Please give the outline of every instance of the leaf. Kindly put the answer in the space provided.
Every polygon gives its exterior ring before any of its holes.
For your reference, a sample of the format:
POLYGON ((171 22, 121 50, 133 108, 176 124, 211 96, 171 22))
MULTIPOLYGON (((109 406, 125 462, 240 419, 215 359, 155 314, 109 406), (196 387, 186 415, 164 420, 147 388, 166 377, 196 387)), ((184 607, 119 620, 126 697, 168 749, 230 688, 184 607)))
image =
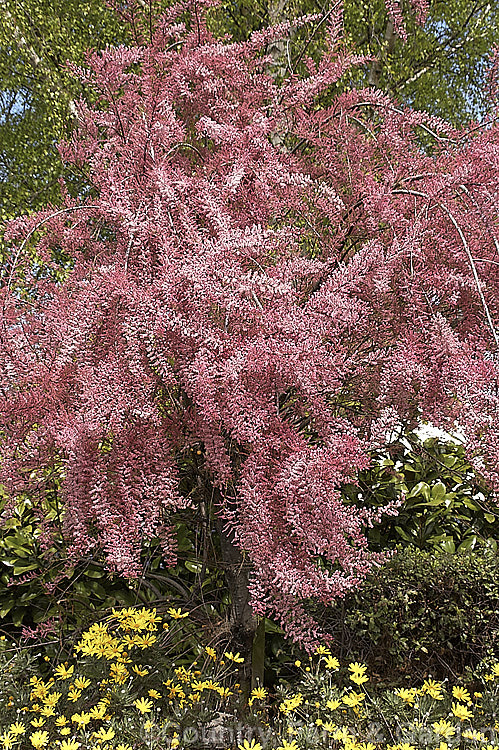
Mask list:
POLYGON ((101 569, 88 569, 84 571, 84 575, 90 578, 95 579, 102 578, 105 574, 103 570, 101 569))
POLYGON ((434 505, 439 504, 445 500, 446 494, 446 486, 442 482, 438 482, 432 486, 431 491, 431 497, 432 499, 430 504, 434 505))
POLYGON ((477 541, 477 535, 473 534, 460 543, 458 547, 458 551, 460 552, 474 549, 477 541))
POLYGON ((442 542, 441 543, 441 547, 444 551, 452 554, 455 553, 455 544, 452 538, 449 538, 442 542))
POLYGON ((25 563, 15 564, 13 568, 13 575, 20 575, 33 570, 37 569, 40 565, 36 562, 32 563, 25 563))
POLYGON ((419 495, 423 495, 423 496, 428 502, 430 498, 430 487, 426 482, 420 481, 415 485, 407 496, 407 498, 411 498, 419 495))
POLYGON ((11 616, 13 624, 18 628, 22 623, 24 618, 27 613, 27 608, 18 608, 14 609, 11 616))
POLYGON ((193 573, 199 573, 202 569, 202 563, 188 560, 184 563, 186 569, 193 573))
POLYGON ((479 511, 480 507, 471 499, 464 495, 460 497, 462 504, 466 507, 471 510, 475 511, 479 511))
POLYGON ((13 599, 10 599, 1 606, 0 611, 0 619, 3 619, 11 610, 15 603, 13 599))
POLYGON ((396 530, 400 537, 406 541, 411 541, 411 537, 409 535, 403 528, 399 526, 395 526, 395 530, 396 530))

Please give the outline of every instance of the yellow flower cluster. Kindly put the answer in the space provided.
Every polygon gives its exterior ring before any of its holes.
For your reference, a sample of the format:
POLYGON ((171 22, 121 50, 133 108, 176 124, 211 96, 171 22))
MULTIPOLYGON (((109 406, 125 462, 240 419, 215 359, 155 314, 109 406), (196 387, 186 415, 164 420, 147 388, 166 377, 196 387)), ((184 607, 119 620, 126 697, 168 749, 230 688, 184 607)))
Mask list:
POLYGON ((303 703, 303 697, 301 693, 298 693, 280 703, 279 709, 284 715, 291 713, 303 703))
MULTIPOLYGON (((56 665, 49 680, 34 675, 29 682, 29 704, 17 709, 19 715, 26 714, 26 721, 12 721, 3 727, 0 723, 0 750, 76 750, 83 745, 92 750, 132 750, 131 746, 122 742, 115 746, 111 743, 118 735, 118 731, 113 725, 115 718, 110 707, 112 697, 121 685, 131 686, 134 679, 140 679, 151 675, 151 667, 138 664, 134 656, 156 644, 158 625, 162 619, 155 609, 129 607, 121 610, 114 609, 105 622, 94 623, 82 635, 74 650, 82 667, 104 661, 104 665, 95 667, 99 676, 92 680, 85 674, 77 674, 77 664, 66 662, 56 665), (91 700, 96 691, 101 695, 91 700)), ((167 697, 153 686, 144 689, 144 694, 130 701, 129 710, 134 711, 143 730, 150 733, 157 724, 146 717, 155 713, 155 701, 179 698, 190 705, 199 701, 203 690, 212 690, 218 704, 234 693, 228 687, 213 679, 200 679, 203 673, 180 667, 174 670, 175 680, 166 681, 169 688, 167 697)), ((184 621, 189 615, 171 607, 167 612, 173 620, 184 621)), ((7 707, 14 709, 15 699, 11 695, 7 707)), ((207 653, 216 662, 216 652, 211 648, 207 653)), ((234 661, 239 661, 239 654, 235 654, 234 661)), ((166 623, 162 630, 168 631, 169 627, 166 623)))
MULTIPOLYGON (((169 609, 172 622, 165 628, 155 609, 129 607, 113 611, 106 621, 94 624, 83 634, 75 649, 79 663, 66 662, 56 665, 50 678, 30 677, 28 705, 17 708, 10 721, 0 726, 0 750, 132 750, 141 735, 146 746, 177 750, 184 750, 183 737, 168 728, 182 716, 205 716, 235 711, 240 705, 241 690, 233 676, 244 659, 239 652, 222 651, 220 657, 212 646, 200 647, 199 663, 167 665, 167 675, 161 675, 154 657, 145 665, 138 661, 143 652, 161 639, 161 644, 190 625, 181 609, 169 609), (113 707, 116 698, 121 709, 115 714, 113 707)), ((270 733, 271 742, 262 743, 254 739, 234 744, 225 750, 301 750, 311 746, 318 750, 420 750, 419 732, 428 750, 474 750, 499 750, 499 746, 479 728, 486 725, 483 705, 489 710, 488 721, 494 723, 495 708, 499 703, 499 664, 489 665, 483 690, 472 692, 464 685, 449 686, 430 677, 419 687, 403 687, 393 690, 371 689, 367 665, 354 661, 342 667, 327 646, 320 646, 312 657, 294 662, 302 671, 291 694, 281 693, 279 700, 268 706, 275 698, 263 685, 252 689, 247 703, 258 725, 270 733), (374 741, 367 731, 381 718, 392 743, 374 741), (402 724, 407 734, 400 739, 394 735, 402 724)), ((11 695, 6 706, 11 710, 16 702, 11 695)))
POLYGON ((339 679, 332 675, 326 661, 333 658, 326 647, 319 647, 303 668, 301 659, 293 663, 302 670, 303 677, 294 684, 301 691, 282 698, 278 706, 280 719, 278 731, 281 736, 292 736, 297 750, 312 746, 317 749, 331 747, 331 742, 337 750, 421 750, 420 737, 424 737, 423 743, 430 750, 457 750, 458 746, 467 750, 499 750, 499 744, 471 724, 479 717, 484 717, 483 704, 492 705, 488 719, 480 718, 481 726, 492 723, 499 703, 499 664, 493 665, 483 679, 490 683, 489 677, 498 682, 497 688, 489 689, 487 695, 482 691, 472 692, 463 685, 448 686, 428 676, 420 687, 405 687, 393 690, 377 689, 361 692, 352 688, 351 684, 364 687, 369 681, 367 666, 358 662, 348 664, 339 679), (381 726, 385 737, 396 737, 402 725, 407 735, 400 742, 390 744, 386 741, 373 741, 368 735, 373 725, 381 726))

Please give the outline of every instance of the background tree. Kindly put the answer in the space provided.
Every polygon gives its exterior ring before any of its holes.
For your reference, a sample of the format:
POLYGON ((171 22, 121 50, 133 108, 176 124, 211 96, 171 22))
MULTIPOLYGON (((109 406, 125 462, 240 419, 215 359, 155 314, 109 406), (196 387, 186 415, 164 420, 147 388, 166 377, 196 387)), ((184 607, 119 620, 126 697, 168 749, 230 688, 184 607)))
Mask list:
MULTIPOLYGON (((73 99, 81 94, 81 86, 67 73, 66 61, 82 62, 87 49, 104 47, 108 44, 118 44, 129 37, 129 30, 102 0, 75 0, 48 2, 41 0, 0 0, 0 220, 36 209, 50 201, 60 201, 59 180, 63 169, 56 148, 57 142, 67 135, 74 124, 75 111, 73 99)), ((73 179, 80 183, 82 175, 75 175, 73 179)), ((66 183, 71 181, 70 175, 66 173, 66 183)))
MULTIPOLYGON (((0 220, 60 199, 58 180, 62 169, 55 145, 75 125, 71 102, 81 91, 77 82, 67 74, 65 61, 82 62, 87 48, 99 49, 133 39, 137 31, 132 18, 115 14, 104 0, 75 1, 48 3, 43 0, 1 0, 0 10, 0 220)), ((356 51, 374 56, 376 60, 370 66, 347 77, 342 85, 374 85, 419 109, 441 116, 453 123, 460 123, 483 114, 487 109, 487 88, 484 84, 489 56, 499 34, 498 9, 496 3, 434 0, 424 27, 419 22, 418 11, 406 3, 402 8, 407 33, 404 39, 401 23, 395 30, 383 0, 346 0, 344 12, 346 38, 356 51)), ((325 6, 312 0, 268 4, 259 0, 242 0, 236 4, 226 1, 210 12, 210 25, 216 33, 230 32, 236 40, 246 39, 252 31, 264 28, 274 22, 308 13, 318 13, 325 17, 333 10, 334 4, 325 6)), ((155 16, 162 4, 143 1, 135 6, 135 13, 155 16)), ((319 54, 326 25, 322 24, 307 48, 308 53, 319 54)), ((82 183, 82 174, 72 177, 76 191, 82 183)), ((391 4, 392 17, 398 14, 396 2, 391 4)), ((69 172, 65 181, 72 182, 69 172)))
MULTIPOLYGON (((499 32, 499 11, 497 4, 481 0, 470 3, 463 0, 434 0, 428 4, 428 15, 424 3, 346 0, 344 4, 344 25, 346 38, 356 52, 373 56, 375 60, 370 66, 352 73, 344 79, 343 85, 372 85, 395 97, 401 102, 442 117, 455 124, 462 124, 483 115, 491 105, 487 97, 486 72, 490 63, 490 54, 496 45, 499 32)), ((227 0, 212 12, 218 30, 228 29, 235 39, 246 39, 253 30, 268 27, 277 16, 279 20, 291 19, 305 13, 317 13, 322 17, 329 15, 337 5, 333 2, 324 4, 317 0, 292 0, 276 3, 257 0, 227 0)), ((307 54, 321 47, 323 35, 319 29, 311 43, 307 44, 307 54)))

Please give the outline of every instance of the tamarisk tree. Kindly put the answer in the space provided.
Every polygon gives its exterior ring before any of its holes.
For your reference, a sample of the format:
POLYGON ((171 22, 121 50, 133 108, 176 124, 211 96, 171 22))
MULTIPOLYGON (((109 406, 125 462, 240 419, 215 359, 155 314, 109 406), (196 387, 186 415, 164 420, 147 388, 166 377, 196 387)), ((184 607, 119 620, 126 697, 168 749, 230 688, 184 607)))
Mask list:
POLYGON ((493 120, 458 131, 438 119, 403 108, 373 88, 331 96, 332 87, 350 67, 371 62, 344 52, 337 34, 341 18, 330 16, 330 45, 318 64, 302 53, 280 83, 271 78, 265 45, 287 32, 283 25, 238 43, 212 38, 193 5, 190 25, 179 22, 173 8, 156 25, 151 43, 132 48, 120 47, 89 55, 87 68, 74 71, 95 94, 78 105, 79 126, 71 141, 59 147, 64 160, 87 172, 89 193, 9 225, 14 260, 4 274, 0 355, 1 478, 13 501, 27 490, 34 499, 47 491, 52 466, 61 471, 64 521, 74 557, 102 549, 110 569, 136 576, 143 539, 160 536, 167 564, 175 563, 174 517, 179 508, 208 511, 226 565, 235 623, 252 638, 255 614, 275 617, 290 636, 309 647, 319 634, 305 607, 311 598, 326 603, 357 584, 378 558, 369 554, 362 528, 377 521, 371 510, 343 505, 339 488, 370 463, 370 451, 383 447, 395 425, 415 426, 424 419, 446 429, 458 423, 475 466, 497 486, 499 433, 497 382, 499 132, 493 120))

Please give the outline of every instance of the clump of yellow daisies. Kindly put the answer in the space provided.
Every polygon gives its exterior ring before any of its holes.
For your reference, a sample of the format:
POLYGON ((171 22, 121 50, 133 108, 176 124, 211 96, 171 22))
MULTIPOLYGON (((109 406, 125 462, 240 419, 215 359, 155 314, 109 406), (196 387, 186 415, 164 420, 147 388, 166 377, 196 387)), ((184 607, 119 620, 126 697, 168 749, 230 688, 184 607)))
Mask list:
POLYGON ((155 609, 133 607, 114 611, 109 617, 90 626, 75 645, 73 659, 47 667, 47 673, 34 673, 15 689, 15 674, 21 681, 29 666, 22 655, 13 656, 5 644, 0 657, 0 750, 180 750, 188 749, 222 739, 225 750, 393 750, 499 750, 499 723, 495 723, 499 704, 499 663, 480 668, 470 684, 451 684, 428 678, 421 686, 383 689, 372 685, 366 665, 356 661, 342 665, 326 646, 319 647, 315 654, 294 662, 295 678, 272 692, 260 684, 247 695, 246 718, 241 720, 242 691, 237 681, 237 669, 244 660, 240 653, 220 650, 191 641, 191 648, 197 646, 198 657, 190 662, 174 661, 175 644, 183 643, 197 631, 186 613, 172 607, 165 622, 155 609))
POLYGON ((176 642, 184 644, 189 632, 188 613, 171 607, 167 613, 169 621, 164 622, 155 609, 131 607, 113 612, 106 620, 92 624, 82 635, 74 648, 74 658, 56 665, 45 674, 32 674, 26 684, 15 687, 11 676, 5 680, 15 660, 12 650, 5 645, 0 660, 0 750, 135 750, 155 747, 178 748, 181 730, 196 721, 197 713, 206 719, 231 710, 230 703, 239 698, 239 687, 233 676, 243 660, 239 653, 225 652, 218 654, 212 647, 198 648, 199 656, 193 663, 175 662, 176 642), (2 682, 8 687, 8 694, 2 691, 2 682))
MULTIPOLYGON (((467 750, 499 750, 499 722, 495 719, 499 708, 499 663, 481 667, 473 677, 473 690, 468 686, 435 680, 430 677, 419 686, 388 689, 371 686, 367 666, 356 661, 342 666, 326 646, 320 646, 314 655, 294 663, 300 673, 299 679, 281 690, 273 727, 277 742, 273 741, 273 748, 292 750, 332 748, 339 750, 419 750, 424 747, 430 750, 467 750)), ((261 750, 265 745, 261 738, 254 739, 252 748, 240 746, 239 750, 261 750)))

